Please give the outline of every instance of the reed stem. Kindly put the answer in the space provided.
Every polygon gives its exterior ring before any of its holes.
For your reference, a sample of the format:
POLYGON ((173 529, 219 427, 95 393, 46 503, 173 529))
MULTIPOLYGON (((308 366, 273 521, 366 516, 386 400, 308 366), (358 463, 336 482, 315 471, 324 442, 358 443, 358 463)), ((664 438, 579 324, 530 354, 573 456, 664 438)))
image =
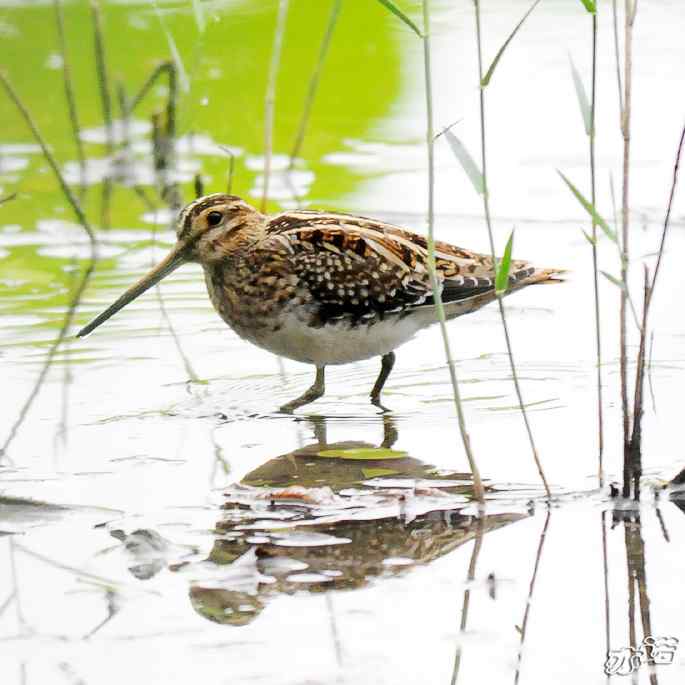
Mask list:
POLYGON ((165 73, 169 81, 169 90, 176 89, 177 76, 175 63, 171 61, 165 61, 156 66, 145 81, 136 95, 128 101, 128 112, 130 115, 145 97, 159 78, 165 73))
POLYGON ((114 147, 114 141, 112 115, 112 109, 108 71, 105 50, 102 26, 102 14, 99 0, 91 0, 90 4, 92 16, 95 53, 95 61, 99 92, 106 131, 108 154, 112 154, 114 147))
POLYGON ((461 437, 472 475, 474 488, 474 495, 480 504, 484 505, 484 492, 480 473, 472 450, 461 399, 455 364, 452 354, 446 323, 446 318, 441 296, 441 287, 437 279, 435 259, 434 220, 434 204, 435 176, 433 112, 431 67, 430 54, 430 19, 429 0, 422 0, 424 32, 422 37, 424 57, 424 71, 427 129, 428 185, 428 240, 427 238, 429 275, 446 358, 453 391, 453 396, 461 437))
POLYGON ((617 0, 612 0, 613 32, 617 83, 619 100, 619 111, 622 119, 623 114, 623 90, 620 60, 619 35, 618 23, 617 0))
POLYGON ((520 677, 524 645, 536 581, 551 516, 551 509, 548 509, 545 521, 540 535, 532 577, 529 586, 529 590, 523 619, 520 631, 520 642, 514 681, 514 685, 518 685, 520 677))
MULTIPOLYGON (((502 294, 497 294, 497 301, 507 349, 507 353, 516 394, 535 464, 545 490, 547 498, 551 498, 551 492, 541 463, 524 403, 513 352, 510 335, 506 318, 502 294)), ((486 132, 485 121, 485 86, 481 85, 479 89, 481 154, 483 189, 482 194, 485 218, 493 265, 493 269, 496 269, 497 262, 490 210, 487 177, 486 132)), ((482 84, 483 78, 482 43, 481 35, 480 0, 474 0, 478 59, 478 72, 479 84, 482 84)))
POLYGON ((678 182, 679 169, 685 140, 685 127, 684 125, 680 135, 672 176, 672 181, 660 242, 657 259, 650 287, 649 298, 649 304, 651 302, 657 278, 659 274, 667 236, 669 230, 672 207, 676 189, 678 182))
MULTIPOLYGON (((610 595, 609 590, 609 571, 608 552, 606 528, 606 512, 602 510, 601 515, 602 545, 603 571, 604 616, 605 626, 605 647, 607 656, 611 649, 610 595)), ((610 680, 607 677, 607 682, 610 680)))
POLYGON ((312 107, 316 96, 323 67, 330 45, 342 3, 342 0, 333 0, 331 11, 325 33, 321 44, 317 62, 309 84, 302 115, 299 124, 294 144, 290 156, 288 169, 292 171, 296 159, 300 154, 310 117, 312 107))
POLYGON ((460 669, 463 651, 462 644, 463 637, 467 627, 470 604, 471 586, 475 578, 476 567, 482 546, 484 531, 485 517, 479 517, 476 523, 477 526, 476 535, 467 573, 466 586, 464 592, 462 606, 458 640, 455 652, 455 657, 450 685, 457 685, 460 669))
POLYGON ((644 273, 642 322, 640 328, 640 339, 637 359, 634 395, 632 432, 630 438, 628 459, 630 463, 628 476, 632 482, 632 492, 634 500, 640 500, 640 481, 642 473, 641 456, 642 427, 644 388, 644 380, 646 368, 646 359, 648 324, 648 320, 652 298, 663 255, 666 237, 669 229, 672 206, 678 179, 678 173, 685 135, 685 126, 681 133, 677 150, 672 183, 660 242, 655 270, 651 280, 646 265, 644 273))
POLYGON ((264 170, 263 189, 261 203, 261 211, 265 213, 267 206, 272 163, 273 145, 273 133, 276 98, 276 84, 281 60, 283 40, 288 9, 289 0, 279 0, 277 19, 266 91, 265 102, 264 147, 264 170))
POLYGON ((8 449, 15 438, 44 382, 56 353, 66 336, 93 270, 97 259, 97 244, 95 236, 78 200, 67 184, 53 155, 37 127, 31 115, 6 75, 0 71, 0 83, 8 96, 18 110, 41 149, 45 158, 56 177, 66 199, 88 237, 90 246, 90 256, 82 277, 77 286, 56 338, 51 345, 33 388, 21 407, 17 417, 0 449, 0 459, 7 454, 8 449))
POLYGON ((62 0, 54 0, 54 5, 58 37, 59 48, 62 61, 63 82, 69 117, 77 155, 81 177, 81 188, 83 189, 85 185, 85 177, 86 163, 83 145, 80 134, 81 130, 72 79, 71 70, 68 54, 62 0))
POLYGON ((621 234, 621 279, 624 285, 620 294, 620 333, 619 348, 624 466, 623 471, 623 486, 622 493, 624 498, 629 497, 633 478, 633 456, 630 443, 631 419, 628 401, 627 338, 626 318, 627 320, 628 279, 630 252, 629 236, 630 220, 629 194, 630 186, 630 151, 632 96, 632 50, 633 28, 637 6, 630 0, 625 0, 624 34, 624 92, 621 122, 621 132, 623 139, 623 164, 621 234))
MULTIPOLYGON (((604 441, 602 366, 601 323, 599 289, 599 276, 597 246, 597 229, 596 214, 592 213, 592 252, 595 328, 596 360, 597 403, 598 423, 598 476, 599 488, 603 487, 605 482, 603 463, 604 441)), ((597 10, 592 15, 592 73, 589 144, 590 161, 591 195, 592 208, 596 207, 596 172, 595 149, 596 92, 597 58, 597 10)))

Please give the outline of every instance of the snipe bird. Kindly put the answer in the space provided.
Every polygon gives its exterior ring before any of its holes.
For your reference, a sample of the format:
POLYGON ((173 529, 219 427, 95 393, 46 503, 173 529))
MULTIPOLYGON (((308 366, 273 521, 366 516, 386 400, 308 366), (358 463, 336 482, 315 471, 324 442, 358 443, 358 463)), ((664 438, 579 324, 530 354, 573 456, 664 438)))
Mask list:
MULTIPOLYGON (((288 413, 324 395, 324 370, 327 365, 348 363, 381 356, 381 370, 369 397, 379 407, 381 391, 393 367, 396 348, 437 320, 434 299, 429 277, 427 238, 384 222, 353 215, 304 210, 266 216, 235 195, 211 194, 192 201, 180 212, 176 228, 178 240, 168 256, 77 334, 83 337, 187 261, 202 265, 209 297, 221 318, 241 337, 277 355, 316 366, 316 381, 304 394, 280 408, 288 413)), ((472 312, 495 299, 493 258, 442 242, 435 242, 436 271, 447 320, 472 312)), ((532 284, 554 280, 560 270, 536 268, 526 261, 512 261, 507 294, 532 284)))

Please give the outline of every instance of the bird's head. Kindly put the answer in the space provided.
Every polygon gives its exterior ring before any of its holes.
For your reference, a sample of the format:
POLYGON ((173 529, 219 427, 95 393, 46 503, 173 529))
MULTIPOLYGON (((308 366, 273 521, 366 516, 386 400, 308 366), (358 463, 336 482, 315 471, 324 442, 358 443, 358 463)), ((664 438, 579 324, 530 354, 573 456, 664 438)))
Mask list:
POLYGON ((77 333, 78 337, 87 335, 124 307, 186 262, 198 262, 204 265, 209 265, 224 260, 252 238, 261 215, 252 207, 239 197, 226 194, 218 193, 201 197, 190 203, 180 211, 176 225, 177 242, 167 256, 121 296, 108 308, 77 333))
POLYGON ((180 212, 176 223, 177 247, 181 244, 185 260, 208 264, 221 260, 252 235, 254 224, 261 216, 255 209, 239 197, 220 193, 201 197, 190 203, 180 212))

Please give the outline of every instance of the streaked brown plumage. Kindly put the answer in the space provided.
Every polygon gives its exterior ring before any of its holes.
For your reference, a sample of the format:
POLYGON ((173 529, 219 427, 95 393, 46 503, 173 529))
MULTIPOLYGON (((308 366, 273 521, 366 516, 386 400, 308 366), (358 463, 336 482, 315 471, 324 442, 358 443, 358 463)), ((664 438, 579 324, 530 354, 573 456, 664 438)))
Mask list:
MULTIPOLYGON (((428 270, 427 238, 376 220, 351 215, 312 211, 285 212, 274 216, 265 216, 236 196, 215 193, 192 202, 181 211, 177 225, 178 241, 170 256, 78 334, 83 336, 183 263, 191 260, 202 265, 210 298, 221 318, 242 337, 274 353, 317 366, 316 383, 304 395, 281 408, 290 411, 323 395, 325 366, 381 356, 384 364, 371 394, 372 402, 380 403, 380 391, 394 363, 394 349, 411 338, 417 331, 437 321, 428 270)), ((436 272, 448 320, 475 310, 495 299, 492 257, 436 241, 436 272)), ((539 269, 523 261, 513 261, 507 293, 531 284, 553 280, 559 270, 539 269)))

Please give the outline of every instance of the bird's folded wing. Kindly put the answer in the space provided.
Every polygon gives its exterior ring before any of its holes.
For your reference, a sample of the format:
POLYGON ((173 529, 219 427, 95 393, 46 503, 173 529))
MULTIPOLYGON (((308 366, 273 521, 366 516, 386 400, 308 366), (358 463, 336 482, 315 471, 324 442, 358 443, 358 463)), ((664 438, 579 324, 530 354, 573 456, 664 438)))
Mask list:
MULTIPOLYGON (((433 303, 428 266, 428 250, 426 237, 381 222, 347 215, 312 212, 292 212, 279 215, 270 221, 268 238, 288 247, 297 276, 321 306, 323 319, 336 319, 348 316, 363 319, 406 311, 416 307, 433 303)), ((474 296, 495 288, 491 257, 436 241, 436 275, 442 289, 443 302, 451 302, 474 296)), ((534 269, 524 262, 514 262, 511 279, 526 277, 534 269)))

